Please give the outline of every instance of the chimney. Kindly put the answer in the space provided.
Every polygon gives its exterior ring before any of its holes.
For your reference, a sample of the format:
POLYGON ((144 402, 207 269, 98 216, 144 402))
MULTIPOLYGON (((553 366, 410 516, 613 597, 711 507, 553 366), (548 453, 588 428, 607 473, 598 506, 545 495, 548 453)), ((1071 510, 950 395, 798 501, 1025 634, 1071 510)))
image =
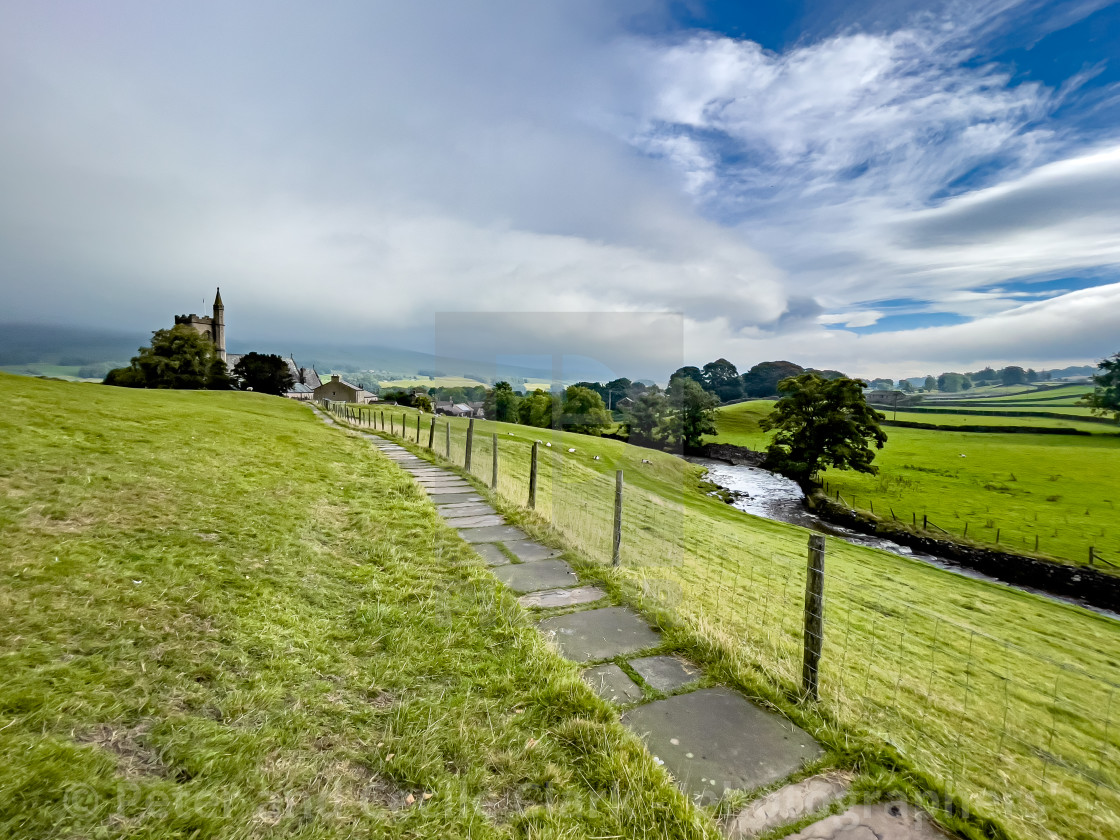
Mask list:
POLYGON ((332 375, 331 377, 331 381, 334 382, 339 382, 340 380, 340 375, 332 375))

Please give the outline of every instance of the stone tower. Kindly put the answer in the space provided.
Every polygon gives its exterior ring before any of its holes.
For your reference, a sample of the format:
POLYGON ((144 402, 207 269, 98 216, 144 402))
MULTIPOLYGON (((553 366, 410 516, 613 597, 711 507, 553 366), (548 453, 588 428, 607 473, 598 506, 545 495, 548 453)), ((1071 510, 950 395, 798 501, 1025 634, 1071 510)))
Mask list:
POLYGON ((220 357, 223 361, 227 361, 225 338, 224 307, 220 293, 220 287, 218 287, 213 307, 212 340, 220 357))

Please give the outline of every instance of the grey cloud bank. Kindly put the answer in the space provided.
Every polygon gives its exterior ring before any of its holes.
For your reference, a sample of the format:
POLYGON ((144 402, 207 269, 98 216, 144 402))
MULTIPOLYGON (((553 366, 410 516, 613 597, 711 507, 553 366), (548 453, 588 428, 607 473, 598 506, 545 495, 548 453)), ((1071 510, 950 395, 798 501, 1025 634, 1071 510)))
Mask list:
MULTIPOLYGON (((868 374, 907 359, 907 374, 955 361, 1083 362, 1110 352, 1120 325, 1118 286, 1107 285, 1039 302, 969 293, 1002 280, 1120 263, 1117 144, 1076 149, 1029 124, 1050 108, 1054 94, 1036 85, 1014 85, 992 68, 963 68, 960 40, 922 28, 824 39, 776 57, 747 42, 688 34, 660 39, 631 32, 634 16, 661 21, 666 11, 657 3, 334 4, 329 7, 199 3, 177 9, 125 2, 100 7, 67 3, 7 4, 0 13, 0 260, 10 320, 46 321, 148 330, 223 286, 233 330, 243 338, 323 340, 432 349, 436 312, 682 312, 685 362, 726 356, 741 364, 779 356, 868 374), (977 317, 969 324, 861 336, 834 326, 874 323, 877 299, 912 297, 935 309, 977 317), (1017 161, 1004 180, 944 201, 929 198, 955 173, 997 147, 1017 161), (931 127, 945 122, 961 136, 935 149, 921 143, 931 127), (875 163, 866 180, 842 174, 866 159, 875 163), (734 166, 717 149, 728 142, 739 151, 734 166)), ((567 340, 593 348, 604 340, 575 321, 565 321, 567 340)))

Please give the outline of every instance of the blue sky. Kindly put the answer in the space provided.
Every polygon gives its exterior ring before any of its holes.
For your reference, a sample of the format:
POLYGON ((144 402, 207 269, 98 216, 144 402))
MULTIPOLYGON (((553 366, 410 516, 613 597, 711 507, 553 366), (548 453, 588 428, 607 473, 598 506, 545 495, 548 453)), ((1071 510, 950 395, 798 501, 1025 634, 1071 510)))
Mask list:
POLYGON ((602 318, 559 317, 549 339, 634 376, 660 376, 668 363, 728 357, 742 368, 776 357, 863 375, 906 375, 1001 362, 1043 367, 1093 361, 1120 349, 1120 5, 1100 0, 932 2, 596 2, 592 0, 299 4, 198 2, 179 9, 132 0, 96 5, 52 1, 0 5, 0 269, 9 306, 3 320, 152 329, 222 286, 231 334, 268 346, 288 340, 394 344, 418 350, 442 345, 434 312, 486 312, 509 346, 461 347, 462 353, 530 353, 543 328, 525 312, 618 313, 618 329, 604 329, 602 318), (656 325, 662 312, 680 312, 684 327, 674 341, 638 341, 643 313, 656 325))

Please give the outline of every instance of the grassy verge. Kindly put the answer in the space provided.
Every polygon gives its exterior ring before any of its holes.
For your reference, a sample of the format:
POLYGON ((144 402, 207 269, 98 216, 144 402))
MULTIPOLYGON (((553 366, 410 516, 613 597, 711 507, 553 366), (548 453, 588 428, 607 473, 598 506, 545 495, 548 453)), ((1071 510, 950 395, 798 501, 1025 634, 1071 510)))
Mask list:
POLYGON ((548 649, 511 597, 495 583, 473 552, 443 525, 412 480, 361 441, 327 428, 305 406, 249 394, 146 392, 0 376, 0 434, 6 442, 0 465, 0 833, 3 837, 534 837, 714 837, 711 821, 690 806, 610 710, 583 685, 575 668, 548 649))
MULTIPOLYGON (((1117 526, 1117 507, 1120 503, 1115 476, 1120 474, 1120 438, 1115 435, 1073 436, 950 432, 890 427, 887 446, 875 456, 880 472, 874 476, 831 470, 824 474, 830 493, 840 492, 847 504, 882 515, 894 515, 906 523, 925 516, 954 535, 963 538, 966 522, 968 539, 982 545, 996 546, 1033 553, 1037 537, 1040 554, 1074 564, 1087 563, 1089 545, 1106 558, 1120 562, 1120 530, 1117 526)), ((768 438, 757 425, 773 404, 760 400, 719 410, 716 441, 764 449, 768 438)), ((939 421, 945 415, 913 415, 939 421)))
MULTIPOLYGON (((930 779, 975 812, 993 818, 1014 837, 1033 838, 1106 836, 1120 832, 1120 734, 1113 700, 1120 685, 1120 631, 1112 620, 1024 593, 954 575, 900 557, 829 540, 826 579, 826 629, 820 705, 796 702, 800 668, 805 531, 747 516, 708 496, 698 467, 673 457, 607 440, 497 423, 477 422, 471 470, 481 487, 491 484, 493 435, 499 440, 499 471, 494 495, 530 530, 598 565, 598 575, 622 597, 663 621, 684 648, 728 680, 790 715, 837 751, 850 744, 857 765, 889 766, 895 750, 906 773, 930 779), (615 469, 625 470, 622 566, 609 568, 615 469), (540 439, 540 471, 536 511, 525 511, 530 445, 540 439), (864 749, 869 737, 881 747, 864 749)), ((442 452, 445 424, 452 428, 451 462, 463 464, 466 421, 438 419, 436 452, 442 452)))

